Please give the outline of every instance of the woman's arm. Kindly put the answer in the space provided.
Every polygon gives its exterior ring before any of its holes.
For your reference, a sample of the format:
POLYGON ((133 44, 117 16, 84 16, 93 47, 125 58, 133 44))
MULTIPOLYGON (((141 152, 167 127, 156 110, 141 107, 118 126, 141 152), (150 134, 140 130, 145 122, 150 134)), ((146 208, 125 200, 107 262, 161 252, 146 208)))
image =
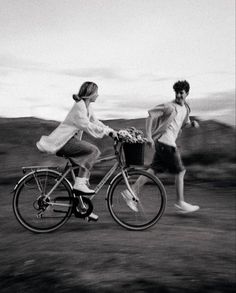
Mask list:
POLYGON ((97 118, 95 114, 94 113, 93 109, 92 109, 90 105, 90 121, 93 123, 102 127, 109 127, 107 126, 98 119, 97 118))
POLYGON ((110 132, 115 133, 115 131, 113 129, 106 125, 98 119, 97 118, 95 114, 94 113, 93 109, 91 108, 91 104, 90 107, 90 119, 89 117, 90 122, 96 125, 101 127, 109 134, 110 132))
POLYGON ((105 135, 109 135, 110 132, 113 132, 113 130, 107 126, 105 126, 102 122, 98 123, 97 123, 92 119, 91 118, 91 114, 89 119, 88 114, 88 112, 86 107, 83 101, 76 103, 76 105, 75 112, 73 116, 73 119, 74 123, 79 130, 82 130, 94 137, 97 138, 101 138, 105 135))

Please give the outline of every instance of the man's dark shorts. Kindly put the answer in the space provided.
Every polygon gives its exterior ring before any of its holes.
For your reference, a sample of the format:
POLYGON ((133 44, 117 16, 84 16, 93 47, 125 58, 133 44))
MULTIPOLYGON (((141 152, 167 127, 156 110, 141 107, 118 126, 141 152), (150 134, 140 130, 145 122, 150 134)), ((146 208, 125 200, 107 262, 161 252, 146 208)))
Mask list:
POLYGON ((177 147, 170 146, 156 141, 155 144, 155 153, 153 159, 153 160, 150 166, 156 173, 160 172, 164 172, 166 171, 173 174, 177 174, 184 170, 185 170, 185 168, 182 162, 181 157, 179 151, 177 147))

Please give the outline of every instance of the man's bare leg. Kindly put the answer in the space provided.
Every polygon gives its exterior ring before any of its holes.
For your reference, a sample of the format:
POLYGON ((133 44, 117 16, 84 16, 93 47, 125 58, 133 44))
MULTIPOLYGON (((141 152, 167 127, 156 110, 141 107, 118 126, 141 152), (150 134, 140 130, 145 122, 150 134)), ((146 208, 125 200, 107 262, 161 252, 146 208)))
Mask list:
MULTIPOLYGON (((145 176, 143 176, 141 175, 132 186, 132 188, 135 193, 138 193, 139 189, 146 183, 147 183, 149 179, 145 176)), ((146 171, 149 173, 153 175, 155 175, 155 173, 153 169, 150 168, 146 171)))
POLYGON ((185 170, 176 175, 175 179, 176 189, 176 202, 175 207, 176 207, 178 212, 183 213, 190 213, 199 210, 199 206, 197 205, 192 205, 190 204, 185 202, 184 197, 184 176, 186 171, 185 170))
POLYGON ((180 173, 176 174, 175 178, 176 194, 176 198, 177 196, 176 200, 177 204, 180 204, 183 200, 184 202, 184 176, 186 172, 186 170, 181 171, 180 173))

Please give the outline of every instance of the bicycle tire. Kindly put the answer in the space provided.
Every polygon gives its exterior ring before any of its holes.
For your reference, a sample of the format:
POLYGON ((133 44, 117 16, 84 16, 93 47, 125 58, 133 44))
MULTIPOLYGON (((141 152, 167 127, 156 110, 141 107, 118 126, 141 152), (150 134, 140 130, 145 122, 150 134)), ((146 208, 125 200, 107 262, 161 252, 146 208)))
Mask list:
POLYGON ((167 198, 165 189, 163 185, 159 179, 155 176, 151 174, 144 170, 127 169, 125 172, 130 185, 132 186, 137 180, 140 176, 144 176, 149 181, 140 189, 135 191, 135 193, 138 197, 137 208, 136 212, 131 209, 123 197, 122 192, 127 188, 122 173, 118 174, 113 180, 108 190, 107 199, 108 210, 115 221, 120 225, 125 228, 130 230, 139 231, 147 229, 156 224, 163 214, 165 209, 167 198))
POLYGON ((73 209, 73 197, 72 190, 68 181, 64 178, 52 193, 47 201, 43 203, 43 199, 42 195, 46 194, 55 183, 61 178, 61 174, 52 170, 38 170, 30 173, 23 177, 19 182, 18 186, 16 187, 13 199, 13 210, 16 217, 20 224, 29 231, 36 233, 47 233, 55 231, 65 224, 70 217, 73 209), (50 204, 50 203, 57 204, 61 204, 65 206, 59 207, 50 204), (39 185, 41 185, 41 189, 43 190, 43 194, 40 194, 39 185), (42 217, 40 214, 42 211, 42 217))

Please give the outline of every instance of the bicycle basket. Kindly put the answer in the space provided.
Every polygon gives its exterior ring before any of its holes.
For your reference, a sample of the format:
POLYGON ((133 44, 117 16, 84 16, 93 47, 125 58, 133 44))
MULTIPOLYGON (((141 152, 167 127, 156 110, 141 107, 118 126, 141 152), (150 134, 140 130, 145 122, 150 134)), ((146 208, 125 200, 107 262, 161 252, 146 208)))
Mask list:
POLYGON ((127 165, 143 165, 144 163, 144 154, 145 144, 143 143, 124 143, 123 146, 125 156, 126 164, 127 165))

